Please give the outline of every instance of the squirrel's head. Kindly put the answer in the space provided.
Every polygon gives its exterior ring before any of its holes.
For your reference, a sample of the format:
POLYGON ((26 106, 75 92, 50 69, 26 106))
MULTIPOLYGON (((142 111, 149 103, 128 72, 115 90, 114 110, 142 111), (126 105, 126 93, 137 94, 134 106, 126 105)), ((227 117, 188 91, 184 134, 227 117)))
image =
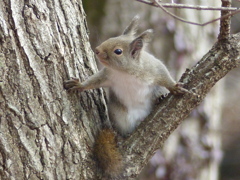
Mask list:
POLYGON ((97 57, 101 63, 105 66, 107 66, 118 69, 125 68, 127 68, 131 63, 135 63, 138 62, 141 52, 146 44, 151 41, 153 35, 153 31, 150 29, 144 32, 138 36, 135 36, 139 18, 137 15, 132 21, 128 27, 124 30, 123 34, 117 37, 111 38, 107 40, 97 47, 95 52, 97 57))

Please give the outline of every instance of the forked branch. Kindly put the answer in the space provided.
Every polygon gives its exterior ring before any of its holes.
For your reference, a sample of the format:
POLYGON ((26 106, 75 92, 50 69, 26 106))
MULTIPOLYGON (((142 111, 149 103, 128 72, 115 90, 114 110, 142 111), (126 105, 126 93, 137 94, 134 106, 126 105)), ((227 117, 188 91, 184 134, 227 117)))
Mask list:
MULTIPOLYGON (((142 122, 135 132, 127 139, 120 143, 122 147, 123 157, 126 157, 125 162, 129 162, 126 165, 124 177, 133 177, 139 174, 139 173, 155 152, 159 147, 189 114, 196 107, 202 102, 211 88, 231 70, 240 66, 240 33, 235 35, 229 35, 230 27, 230 16, 227 10, 226 13, 222 13, 222 17, 229 17, 221 19, 221 26, 220 30, 224 32, 218 36, 227 40, 225 41, 218 41, 206 55, 191 69, 186 70, 180 81, 184 83, 186 89, 199 95, 196 95, 188 93, 181 97, 171 95, 161 102, 161 103, 149 116, 146 120, 142 122)), ((222 0, 224 6, 229 7, 230 0, 222 0)))
POLYGON ((181 97, 170 95, 152 112, 146 120, 142 122, 135 132, 126 140, 120 143, 122 146, 123 157, 128 158, 124 161, 129 163, 126 164, 126 170, 124 177, 127 177, 137 175, 147 163, 154 153, 165 141, 169 136, 190 113, 195 108, 202 102, 206 95, 215 84, 218 81, 226 75, 232 69, 240 66, 240 32, 239 34, 230 36, 227 41, 218 41, 208 53, 191 69, 186 71, 180 80, 186 85, 184 87, 190 91, 195 92, 198 96, 188 93, 181 97))

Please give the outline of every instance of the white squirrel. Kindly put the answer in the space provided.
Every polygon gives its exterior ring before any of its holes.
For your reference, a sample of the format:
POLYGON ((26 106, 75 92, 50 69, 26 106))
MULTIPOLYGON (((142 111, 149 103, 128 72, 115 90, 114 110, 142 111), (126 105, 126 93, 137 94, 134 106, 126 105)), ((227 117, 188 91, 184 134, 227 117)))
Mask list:
MULTIPOLYGON (((158 59, 149 53, 144 49, 148 42, 150 42, 153 36, 153 30, 148 30, 137 36, 135 36, 139 18, 136 16, 120 36, 108 39, 96 48, 95 52, 98 59, 104 66, 104 68, 95 74, 91 76, 85 81, 81 83, 76 77, 64 82, 64 87, 70 91, 81 91, 103 87, 109 87, 109 93, 108 106, 110 119, 113 123, 115 129, 123 135, 126 135, 130 133, 148 116, 152 109, 153 104, 159 96, 167 94, 169 91, 175 94, 182 94, 189 91, 182 87, 182 83, 177 83, 171 76, 165 65, 158 59)), ((120 169, 122 168, 121 161, 121 156, 117 148, 116 149, 115 134, 110 130, 103 130, 96 139, 95 151, 101 166, 108 175, 114 175, 119 174, 120 169)))

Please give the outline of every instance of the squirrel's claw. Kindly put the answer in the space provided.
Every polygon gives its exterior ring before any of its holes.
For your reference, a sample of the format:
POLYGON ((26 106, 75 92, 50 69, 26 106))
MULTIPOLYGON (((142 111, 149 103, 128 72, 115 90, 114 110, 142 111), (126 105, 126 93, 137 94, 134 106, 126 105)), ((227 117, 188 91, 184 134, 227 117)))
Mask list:
POLYGON ((187 93, 194 94, 192 95, 199 96, 197 94, 184 88, 183 87, 184 84, 180 82, 179 82, 174 86, 176 87, 172 90, 170 91, 175 95, 181 95, 187 93))
POLYGON ((171 92, 175 95, 181 95, 186 93, 190 93, 189 92, 187 89, 183 88, 183 83, 179 82, 175 85, 174 89, 171 90, 171 92))
POLYGON ((64 81, 64 87, 67 91, 71 93, 71 92, 82 91, 83 91, 83 88, 78 78, 73 78, 75 77, 71 78, 71 80, 64 81))

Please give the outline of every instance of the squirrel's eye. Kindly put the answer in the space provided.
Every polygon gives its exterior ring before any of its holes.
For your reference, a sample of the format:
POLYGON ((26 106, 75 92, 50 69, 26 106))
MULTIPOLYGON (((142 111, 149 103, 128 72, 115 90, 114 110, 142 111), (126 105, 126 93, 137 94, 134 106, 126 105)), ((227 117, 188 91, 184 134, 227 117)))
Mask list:
POLYGON ((114 53, 118 55, 122 54, 122 50, 121 49, 117 49, 113 51, 115 52, 114 53))

